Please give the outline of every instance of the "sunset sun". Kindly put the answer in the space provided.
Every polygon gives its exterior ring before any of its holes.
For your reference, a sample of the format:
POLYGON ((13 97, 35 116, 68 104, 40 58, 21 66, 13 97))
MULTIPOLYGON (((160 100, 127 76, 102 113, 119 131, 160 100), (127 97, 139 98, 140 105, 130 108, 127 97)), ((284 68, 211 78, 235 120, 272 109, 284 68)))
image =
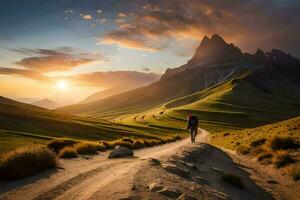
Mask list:
POLYGON ((60 80, 56 82, 56 87, 60 90, 66 90, 68 87, 68 82, 64 80, 60 80))

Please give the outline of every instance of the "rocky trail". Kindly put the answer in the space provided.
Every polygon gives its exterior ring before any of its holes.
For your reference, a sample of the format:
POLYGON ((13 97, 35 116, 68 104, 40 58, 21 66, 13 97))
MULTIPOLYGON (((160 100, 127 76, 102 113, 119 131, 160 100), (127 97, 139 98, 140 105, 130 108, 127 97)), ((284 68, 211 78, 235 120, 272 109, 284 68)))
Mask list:
POLYGON ((73 159, 74 160, 60 160, 60 169, 53 171, 47 171, 36 176, 13 182, 0 182, 0 199, 33 199, 37 200, 64 199, 80 200, 89 199, 158 199, 258 199, 272 199, 271 195, 255 184, 249 177, 249 173, 239 168, 229 156, 221 150, 205 143, 208 138, 208 133, 202 129, 196 143, 192 145, 189 138, 180 141, 159 146, 135 151, 133 158, 107 159, 108 151, 97 156, 73 159), (243 185, 243 189, 223 181, 222 177, 227 174, 234 174, 242 179, 243 185))

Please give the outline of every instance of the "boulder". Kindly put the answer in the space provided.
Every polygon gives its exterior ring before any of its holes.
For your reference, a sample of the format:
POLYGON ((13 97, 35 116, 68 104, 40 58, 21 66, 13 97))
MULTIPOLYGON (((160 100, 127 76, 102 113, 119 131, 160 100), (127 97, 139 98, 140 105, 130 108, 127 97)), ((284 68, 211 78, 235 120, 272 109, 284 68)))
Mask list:
POLYGON ((152 158, 150 158, 149 161, 150 164, 154 166, 160 165, 161 164, 160 160, 152 158))
POLYGON ((149 190, 152 192, 156 192, 162 189, 163 189, 164 186, 158 183, 152 183, 148 185, 149 190))
POLYGON ((161 194, 172 199, 178 198, 182 193, 176 189, 174 188, 164 187, 164 188, 158 191, 157 193, 161 194))
POLYGON ((109 155, 108 157, 109 159, 114 158, 118 158, 122 157, 133 156, 133 151, 130 149, 126 147, 116 146, 109 155))

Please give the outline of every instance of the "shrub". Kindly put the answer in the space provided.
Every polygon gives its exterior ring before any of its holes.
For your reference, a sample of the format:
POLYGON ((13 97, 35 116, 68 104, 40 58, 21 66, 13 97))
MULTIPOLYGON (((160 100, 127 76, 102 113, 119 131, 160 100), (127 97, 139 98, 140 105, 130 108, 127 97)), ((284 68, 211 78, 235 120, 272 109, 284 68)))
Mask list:
POLYGON ((133 143, 125 141, 119 140, 115 140, 117 141, 113 141, 109 143, 112 148, 115 148, 117 146, 128 147, 126 148, 132 149, 133 147, 133 143))
POLYGON ((300 180, 300 164, 296 164, 298 165, 294 165, 291 169, 290 173, 292 177, 295 181, 300 180))
POLYGON ((45 146, 39 145, 34 145, 28 146, 18 148, 1 156, 0 161, 0 180, 13 180, 22 178, 33 175, 43 170, 57 167, 57 162, 54 153, 49 149, 45 146))
POLYGON ((264 153, 260 155, 259 155, 257 159, 257 161, 262 161, 266 159, 271 159, 273 157, 271 153, 264 153))
POLYGON ((238 175, 228 173, 224 173, 221 178, 223 181, 230 184, 240 188, 242 189, 244 188, 244 184, 240 177, 236 176, 238 175))
POLYGON ((242 145, 238 147, 237 147, 236 151, 237 153, 242 155, 246 155, 250 152, 250 148, 242 145))
POLYGON ((250 147, 255 147, 260 146, 264 144, 265 144, 266 140, 265 138, 261 138, 261 139, 256 140, 252 142, 251 141, 250 147))
POLYGON ((134 143, 134 141, 130 138, 122 138, 121 140, 125 142, 134 143))
POLYGON ((98 149, 98 145, 96 144, 85 142, 80 143, 76 144, 74 148, 75 148, 78 154, 82 155, 93 154, 97 154, 98 149))
POLYGON ((74 145, 78 143, 79 142, 74 140, 68 139, 63 138, 61 139, 55 139, 48 144, 48 148, 56 152, 57 153, 62 149, 66 147, 69 147, 74 145))
POLYGON ((177 135, 173 138, 176 140, 180 140, 181 138, 181 136, 179 135, 177 135))
POLYGON ((139 149, 145 147, 144 143, 140 140, 135 140, 133 145, 133 149, 139 149))
POLYGON ((229 136, 227 135, 231 135, 228 133, 224 133, 223 136, 224 137, 229 136))
POLYGON ((294 162, 294 160, 288 152, 284 151, 279 151, 281 152, 277 152, 277 154, 272 158, 274 158, 273 162, 276 166, 278 168, 282 167, 294 162))
POLYGON ((107 147, 105 144, 101 143, 97 144, 95 144, 97 148, 98 151, 104 151, 108 148, 107 147))
POLYGON ((67 147, 63 148, 62 150, 60 150, 59 154, 59 158, 74 158, 78 157, 78 155, 76 149, 73 147, 67 147))
POLYGON ((271 149, 276 150, 281 150, 297 148, 298 145, 297 145, 291 137, 280 137, 276 136, 270 140, 269 145, 271 149))

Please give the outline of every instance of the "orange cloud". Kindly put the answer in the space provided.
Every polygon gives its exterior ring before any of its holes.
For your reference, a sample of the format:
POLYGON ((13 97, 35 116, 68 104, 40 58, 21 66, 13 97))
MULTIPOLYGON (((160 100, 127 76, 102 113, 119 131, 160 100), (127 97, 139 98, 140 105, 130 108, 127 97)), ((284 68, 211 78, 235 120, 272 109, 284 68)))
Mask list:
POLYGON ((23 48, 19 49, 13 49, 11 50, 31 57, 27 57, 15 63, 16 64, 31 70, 42 72, 65 71, 72 69, 81 65, 90 63, 100 59, 104 60, 105 59, 102 55, 95 53, 78 52, 70 47, 62 47, 57 49, 51 50, 53 49, 27 49, 23 48))
POLYGON ((40 73, 30 70, 19 69, 11 68, 6 68, 0 67, 0 74, 5 75, 12 75, 19 76, 31 79, 42 81, 52 81, 49 78, 40 73))
POLYGON ((99 39, 98 43, 103 44, 115 44, 123 47, 147 50, 161 50, 172 45, 175 41, 179 42, 185 39, 201 40, 204 35, 210 35, 214 33, 221 34, 228 41, 236 43, 245 50, 250 51, 260 47, 267 50, 274 47, 299 52, 299 46, 298 33, 300 29, 299 23, 295 20, 289 19, 298 19, 300 15, 296 8, 299 7, 299 3, 292 1, 276 2, 267 0, 262 3, 259 1, 234 1, 229 4, 225 1, 218 1, 180 0, 171 0, 169 1, 152 1, 141 6, 136 6, 124 14, 129 17, 124 20, 117 20, 118 28, 108 33, 99 39))

